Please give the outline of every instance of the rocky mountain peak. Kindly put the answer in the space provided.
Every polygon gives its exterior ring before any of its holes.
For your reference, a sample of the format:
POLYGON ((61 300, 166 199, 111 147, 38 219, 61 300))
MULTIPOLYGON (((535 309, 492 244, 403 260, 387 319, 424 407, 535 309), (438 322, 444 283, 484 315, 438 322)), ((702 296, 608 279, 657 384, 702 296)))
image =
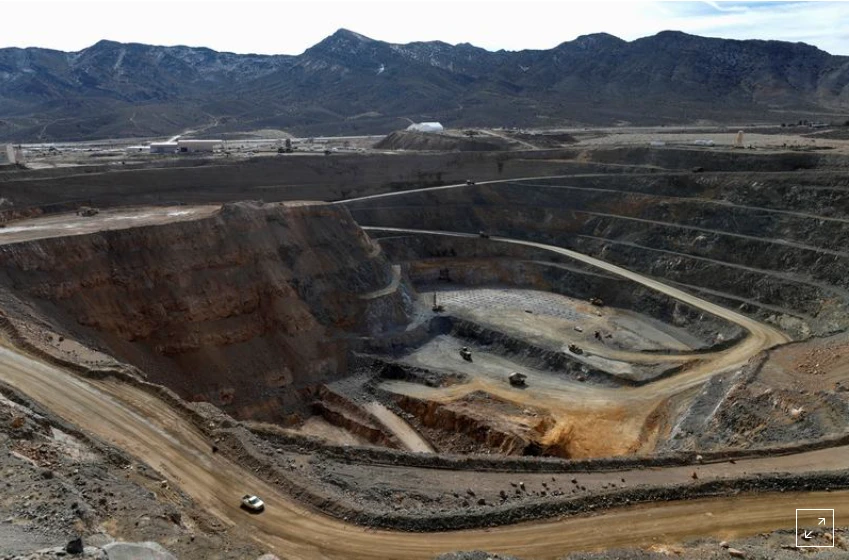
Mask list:
POLYGON ((613 35, 606 33, 596 33, 578 36, 574 41, 561 44, 561 47, 564 46, 572 47, 584 50, 596 50, 613 48, 617 48, 626 45, 627 42, 613 35))
POLYGON ((380 42, 346 29, 341 28, 306 51, 308 53, 312 52, 333 53, 357 53, 370 46, 380 42))
POLYGON ((233 54, 186 46, 169 47, 119 43, 105 40, 76 53, 37 49, 0 49, 0 140, 22 141, 96 138, 123 134, 165 137, 217 117, 228 126, 213 133, 273 126, 300 134, 389 132, 398 126, 398 118, 441 121, 450 126, 549 126, 556 122, 577 121, 589 124, 723 121, 743 119, 773 120, 811 118, 811 113, 832 114, 849 111, 849 57, 834 56, 806 44, 773 41, 729 40, 669 31, 628 42, 606 33, 586 34, 549 50, 491 51, 463 43, 457 45, 436 41, 395 44, 373 39, 347 29, 340 29, 299 56, 233 54), (234 114, 251 116, 243 121, 234 114))

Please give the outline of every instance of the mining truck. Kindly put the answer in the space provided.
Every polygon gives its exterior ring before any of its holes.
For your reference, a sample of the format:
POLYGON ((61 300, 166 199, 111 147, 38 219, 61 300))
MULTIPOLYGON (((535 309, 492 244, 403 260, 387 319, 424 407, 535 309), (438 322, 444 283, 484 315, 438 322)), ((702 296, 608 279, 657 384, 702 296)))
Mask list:
POLYGON ((515 386, 521 387, 522 386, 526 386, 526 381, 527 375, 517 372, 512 372, 508 377, 510 385, 515 386))
POLYGON ((81 206, 76 212, 78 216, 89 217, 93 216, 99 213, 99 209, 93 207, 85 206, 81 206))
POLYGON ((463 359, 467 361, 472 361, 472 355, 470 349, 467 347, 462 347, 460 350, 460 354, 463 359))

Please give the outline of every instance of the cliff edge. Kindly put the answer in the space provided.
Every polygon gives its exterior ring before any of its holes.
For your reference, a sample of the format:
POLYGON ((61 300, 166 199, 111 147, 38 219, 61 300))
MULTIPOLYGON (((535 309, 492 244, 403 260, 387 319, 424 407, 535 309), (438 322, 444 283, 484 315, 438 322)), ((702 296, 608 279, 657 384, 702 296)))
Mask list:
POLYGON ((351 340, 404 328, 409 321, 411 289, 343 207, 314 203, 272 204, 244 203, 225 204, 219 212, 201 219, 0 245, 0 289, 5 299, 21 301, 15 308, 70 338, 81 340, 143 370, 151 381, 168 386, 187 399, 210 401, 239 418, 279 420, 300 409, 300 391, 345 374, 351 340))

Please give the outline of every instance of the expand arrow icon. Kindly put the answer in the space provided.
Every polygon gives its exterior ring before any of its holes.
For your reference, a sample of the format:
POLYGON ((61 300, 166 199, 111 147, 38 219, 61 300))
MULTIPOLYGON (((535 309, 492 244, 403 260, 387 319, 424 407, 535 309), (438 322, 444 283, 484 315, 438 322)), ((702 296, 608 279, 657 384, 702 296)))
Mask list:
POLYGON ((818 518, 819 523, 817 524, 820 525, 825 525, 826 521, 826 518, 818 518))
POLYGON ((812 533, 809 531, 807 530, 803 532, 802 537, 802 538, 807 540, 812 538, 812 533))

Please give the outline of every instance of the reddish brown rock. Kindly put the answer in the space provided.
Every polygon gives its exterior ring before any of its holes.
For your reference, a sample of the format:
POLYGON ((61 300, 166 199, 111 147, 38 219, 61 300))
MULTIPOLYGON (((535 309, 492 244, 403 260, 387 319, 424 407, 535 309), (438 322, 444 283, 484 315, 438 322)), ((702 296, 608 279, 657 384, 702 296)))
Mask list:
POLYGON ((318 203, 280 204, 239 203, 226 205, 211 217, 165 224, 24 242, 0 247, 0 285, 22 300, 31 302, 36 313, 58 322, 57 329, 89 341, 146 372, 150 380, 168 386, 187 398, 208 400, 241 417, 271 420, 284 416, 304 404, 296 390, 341 376, 346 372, 350 335, 366 335, 390 330, 407 324, 408 285, 398 281, 390 264, 343 207, 318 203))

